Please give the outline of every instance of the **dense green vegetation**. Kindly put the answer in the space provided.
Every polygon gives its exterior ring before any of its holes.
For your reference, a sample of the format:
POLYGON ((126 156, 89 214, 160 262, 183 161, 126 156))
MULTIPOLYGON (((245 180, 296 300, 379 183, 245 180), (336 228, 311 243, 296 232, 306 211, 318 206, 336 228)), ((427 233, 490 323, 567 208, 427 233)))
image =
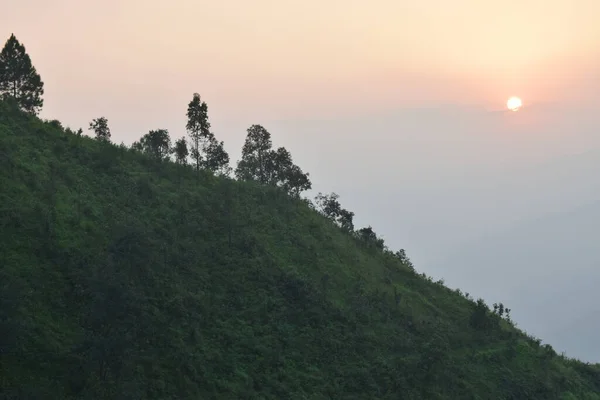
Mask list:
POLYGON ((487 305, 416 272, 403 250, 392 253, 370 227, 354 230, 353 213, 342 208, 335 194, 318 196, 314 205, 299 195, 311 185, 286 149, 271 150, 270 134, 257 124, 250 128, 234 180, 229 176, 222 148, 207 124, 205 104, 194 96, 188 110, 192 165, 187 165, 187 141, 176 141, 174 162, 169 162, 170 140, 165 130, 153 130, 130 148, 113 145, 105 117, 90 123, 97 140, 63 127, 58 121, 43 121, 13 98, 0 103, 0 397, 10 399, 595 399, 600 399, 600 367, 565 358, 513 326, 504 304, 487 305))

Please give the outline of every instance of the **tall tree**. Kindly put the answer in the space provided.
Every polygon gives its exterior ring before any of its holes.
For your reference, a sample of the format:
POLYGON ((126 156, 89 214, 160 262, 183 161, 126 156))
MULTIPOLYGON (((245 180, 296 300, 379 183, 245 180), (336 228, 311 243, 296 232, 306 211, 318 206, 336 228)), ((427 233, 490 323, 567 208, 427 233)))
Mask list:
POLYGON ((11 34, 0 54, 0 97, 6 100, 12 100, 24 111, 34 114, 38 114, 43 105, 44 85, 23 45, 17 40, 14 34, 11 34))
POLYGON ((91 121, 88 130, 94 131, 97 140, 102 141, 109 142, 111 135, 107 119, 104 117, 100 117, 95 119, 91 121))
POLYGON ((267 177, 267 183, 283 186, 287 179, 287 172, 292 169, 293 165, 291 154, 288 150, 283 147, 279 147, 276 151, 269 152, 269 156, 267 158, 267 169, 266 173, 267 177))
POLYGON ((297 198, 299 197, 301 192, 312 188, 312 184, 309 178, 309 174, 302 171, 300 167, 294 164, 290 153, 287 149, 280 147, 272 154, 270 166, 273 170, 270 181, 281 187, 290 195, 297 198))
POLYGON ((311 188, 311 183, 307 174, 303 173, 301 169, 293 163, 291 153, 283 147, 280 147, 276 150, 272 150, 271 135, 265 128, 259 125, 252 125, 249 129, 242 151, 242 157, 237 166, 236 173, 237 178, 243 180, 254 180, 264 184, 269 184, 278 186, 282 188, 292 196, 299 197, 300 192, 311 188))
POLYGON ((218 174, 223 175, 229 175, 231 169, 229 166, 229 155, 225 150, 223 141, 220 142, 215 139, 214 136, 211 136, 209 143, 205 150, 206 150, 204 165, 206 168, 218 174))
POLYGON ((285 173, 285 175, 283 183, 283 187, 288 193, 294 197, 299 198, 301 192, 308 190, 312 188, 312 184, 309 178, 309 173, 305 173, 296 165, 292 165, 285 173))
POLYGON ((171 140, 167 129, 159 129, 157 130, 152 130, 141 138, 139 142, 134 143, 132 147, 160 161, 167 159, 171 153, 171 140))
POLYGON ((179 164, 185 165, 187 162, 187 158, 189 154, 187 143, 184 136, 176 141, 174 146, 173 148, 173 152, 175 155, 175 162, 179 164))
POLYGON ((241 159, 238 163, 235 173, 237 178, 243 180, 255 180, 263 184, 268 183, 269 177, 269 171, 272 170, 272 148, 271 135, 265 128, 260 125, 252 125, 247 131, 247 136, 243 146, 241 159))
POLYGON ((202 164, 206 147, 209 145, 212 134, 210 131, 210 124, 208 121, 208 117, 207 104, 201 100, 199 93, 194 93, 192 101, 188 105, 187 116, 188 120, 186 127, 191 140, 191 155, 194 161, 197 170, 199 170, 202 164))

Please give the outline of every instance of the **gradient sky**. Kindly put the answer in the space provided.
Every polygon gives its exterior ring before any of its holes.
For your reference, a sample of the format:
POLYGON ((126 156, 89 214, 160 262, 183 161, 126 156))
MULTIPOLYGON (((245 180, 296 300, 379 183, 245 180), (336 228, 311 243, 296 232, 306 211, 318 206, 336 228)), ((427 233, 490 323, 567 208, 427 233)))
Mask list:
MULTIPOLYGON (((131 143, 152 129, 166 128, 174 139, 185 134, 185 110, 195 91, 207 102, 213 130, 236 162, 248 127, 258 122, 271 131, 275 146, 286 146, 301 167, 310 173, 315 191, 340 193, 342 205, 355 212, 358 226, 371 224, 393 249, 405 248, 420 270, 467 288, 487 287, 481 274, 470 274, 454 255, 482 237, 557 211, 569 211, 600 199, 597 172, 600 168, 600 39, 600 2, 596 0, 413 0, 326 0, 212 0, 103 0, 0 0, 0 41, 14 33, 25 46, 46 85, 43 118, 56 118, 72 128, 87 127, 91 119, 107 116, 115 142, 131 143), (516 113, 505 111, 506 100, 514 94, 523 98, 524 108, 516 113)), ((503 286, 480 294, 505 297, 487 300, 511 302, 512 291, 503 286)), ((524 328, 537 310, 523 301, 519 305, 524 328)), ((538 326, 537 336, 549 335, 554 315, 538 326)), ((543 274, 544 268, 531 260, 526 267, 543 274)), ((575 335, 565 338, 560 346, 570 349, 575 335)), ((470 265, 482 272, 486 265, 470 265)))

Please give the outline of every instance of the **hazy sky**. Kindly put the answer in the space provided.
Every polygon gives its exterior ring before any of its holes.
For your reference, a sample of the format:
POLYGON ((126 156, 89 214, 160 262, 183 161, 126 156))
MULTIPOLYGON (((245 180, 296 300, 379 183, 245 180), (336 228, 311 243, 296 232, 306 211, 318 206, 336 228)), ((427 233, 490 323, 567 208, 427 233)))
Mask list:
MULTIPOLYGON (((257 122, 272 132, 275 146, 285 145, 302 168, 311 173, 315 191, 340 193, 342 205, 357 213, 358 226, 371 224, 393 249, 404 247, 420 269, 465 288, 483 287, 485 265, 472 265, 480 274, 458 273, 461 261, 450 256, 482 237, 556 211, 567 211, 600 200, 597 172, 600 168, 600 8, 599 0, 518 0, 492 1, 470 0, 360 0, 212 0, 103 0, 0 0, 0 41, 13 33, 26 47, 46 86, 44 117, 60 119, 66 126, 86 128, 92 118, 107 116, 115 142, 131 143, 152 129, 167 128, 175 139, 185 134, 185 110, 195 91, 207 102, 213 130, 236 161, 248 127, 257 122), (515 113, 504 110, 507 98, 520 95, 526 107, 515 113)), ((493 295, 505 294, 506 299, 489 299, 510 303, 512 291, 499 288, 493 295)), ((544 267, 531 262, 526 267, 542 275, 544 267)), ((525 329, 528 316, 527 303, 521 303, 525 329)), ((536 334, 544 339, 546 324, 536 334)))

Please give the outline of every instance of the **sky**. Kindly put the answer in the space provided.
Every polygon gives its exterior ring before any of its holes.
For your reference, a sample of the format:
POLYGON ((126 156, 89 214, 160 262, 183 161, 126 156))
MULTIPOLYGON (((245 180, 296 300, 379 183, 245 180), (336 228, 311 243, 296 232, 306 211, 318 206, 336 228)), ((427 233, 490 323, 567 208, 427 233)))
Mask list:
MULTIPOLYGON (((483 258, 479 247, 488 237, 489 255, 517 245, 500 232, 520 232, 523 225, 562 212, 580 210, 600 199, 596 173, 600 166, 600 33, 598 0, 507 0, 499 2, 472 0, 366 1, 184 0, 87 0, 0 0, 0 41, 14 33, 25 46, 45 84, 43 118, 58 119, 69 127, 86 129, 93 118, 106 116, 115 142, 130 144, 152 129, 168 129, 173 139, 185 135, 185 111, 195 91, 207 102, 213 131, 236 162, 249 125, 262 124, 272 133, 274 146, 285 146, 313 181, 313 195, 320 191, 338 193, 343 206, 355 212, 358 226, 372 225, 392 249, 405 248, 419 270, 481 295, 485 300, 519 304, 514 311, 522 328, 536 317, 536 304, 552 297, 549 291, 540 291, 535 303, 522 296, 533 289, 534 282, 497 281, 493 286, 486 277, 493 261, 483 258), (509 96, 521 96, 524 106, 518 113, 505 110, 509 96)), ((545 320, 531 325, 538 337, 551 337, 570 354, 585 357, 586 351, 577 345, 579 324, 565 334, 566 319, 548 314, 545 320)), ((539 245, 537 254, 520 253, 520 267, 561 287, 565 280, 547 272, 539 245)), ((572 253, 573 286, 589 282, 590 249, 572 253)), ((555 221, 550 234, 574 223, 568 219, 555 221)), ((518 244, 527 248, 530 238, 524 236, 518 244)))

